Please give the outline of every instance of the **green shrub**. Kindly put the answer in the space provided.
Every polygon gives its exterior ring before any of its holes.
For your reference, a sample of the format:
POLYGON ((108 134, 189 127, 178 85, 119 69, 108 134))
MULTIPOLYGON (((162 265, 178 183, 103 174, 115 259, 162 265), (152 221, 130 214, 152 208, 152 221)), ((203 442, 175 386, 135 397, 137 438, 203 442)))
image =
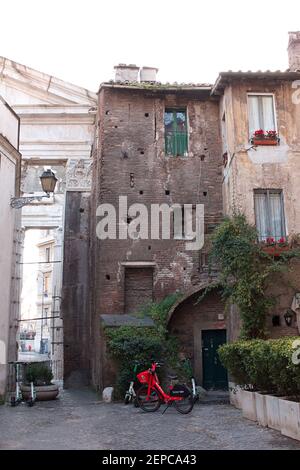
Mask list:
POLYGON ((44 385, 50 385, 52 380, 53 380, 53 375, 51 370, 46 364, 40 363, 35 363, 28 365, 26 368, 25 378, 27 383, 29 383, 33 382, 35 386, 44 385))
POLYGON ((178 354, 178 344, 176 338, 169 335, 167 329, 167 321, 169 312, 171 308, 181 295, 176 293, 168 296, 160 302, 147 304, 136 314, 139 316, 147 316, 153 319, 154 327, 141 327, 125 326, 114 328, 106 328, 106 333, 108 350, 113 359, 115 359, 118 365, 118 372, 116 386, 116 396, 120 398, 124 395, 133 374, 134 361, 139 361, 138 372, 139 372, 149 367, 151 359, 158 360, 163 360, 165 366, 160 372, 161 377, 168 368, 174 369, 182 376, 186 376, 187 369, 180 366, 180 362, 178 354))
POLYGON ((292 346, 295 337, 288 337, 275 340, 257 340, 239 341, 223 345, 218 349, 221 362, 228 370, 235 382, 242 387, 250 387, 254 389, 282 395, 299 395, 300 391, 300 365, 293 364, 292 357, 294 350, 292 346))
POLYGON ((237 385, 246 386, 250 383, 250 378, 244 366, 243 357, 243 348, 242 344, 246 343, 241 341, 222 345, 218 349, 218 353, 221 361, 224 366, 229 372, 232 376, 237 385))

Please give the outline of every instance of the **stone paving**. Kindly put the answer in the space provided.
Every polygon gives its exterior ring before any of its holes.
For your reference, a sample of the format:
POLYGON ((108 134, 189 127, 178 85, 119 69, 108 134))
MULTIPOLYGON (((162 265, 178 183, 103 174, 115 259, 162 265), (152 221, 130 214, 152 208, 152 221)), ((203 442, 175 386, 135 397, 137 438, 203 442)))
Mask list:
POLYGON ((32 409, 23 403, 14 409, 8 405, 0 406, 0 449, 72 449, 125 450, 134 449, 147 450, 246 449, 300 449, 300 442, 282 436, 279 432, 258 426, 253 422, 243 419, 240 411, 226 404, 197 404, 190 415, 181 415, 171 408, 162 415, 163 407, 155 413, 147 414, 131 405, 126 406, 121 403, 107 404, 100 402, 94 393, 88 390, 63 391, 60 399, 52 402, 39 402, 32 409))

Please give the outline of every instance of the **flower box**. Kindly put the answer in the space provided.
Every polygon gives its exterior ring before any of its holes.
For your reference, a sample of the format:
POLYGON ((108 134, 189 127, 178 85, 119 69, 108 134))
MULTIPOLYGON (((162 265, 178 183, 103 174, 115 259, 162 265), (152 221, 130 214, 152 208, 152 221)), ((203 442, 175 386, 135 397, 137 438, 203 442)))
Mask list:
POLYGON ((268 423, 267 415, 266 400, 266 395, 258 392, 255 392, 255 396, 256 416, 257 420, 260 425, 266 427, 268 423))
POLYGON ((279 143, 279 139, 277 138, 264 138, 262 139, 253 137, 251 141, 252 145, 259 146, 277 146, 279 143))
POLYGON ((281 246, 277 244, 273 244, 275 245, 270 245, 262 246, 262 250, 266 253, 272 256, 280 256, 283 252, 287 252, 290 249, 288 245, 282 246, 281 246))
POLYGON ((269 395, 265 395, 266 408, 267 418, 267 423, 268 427, 276 430, 281 431, 281 423, 279 405, 279 399, 277 396, 269 395))
POLYGON ((239 409, 242 409, 241 394, 241 388, 233 382, 229 382, 229 396, 231 405, 232 405, 239 409))
POLYGON ((300 440, 300 403, 296 401, 292 401, 287 398, 283 398, 279 400, 280 420, 281 424, 281 433, 286 436, 290 437, 297 440, 300 440))
POLYGON ((257 420, 256 410, 255 397, 255 392, 245 391, 247 390, 241 390, 241 398, 242 412, 244 417, 250 420, 255 421, 257 420))
POLYGON ((265 131, 262 129, 260 129, 255 131, 251 139, 251 143, 256 146, 261 145, 271 145, 275 146, 279 144, 280 140, 278 137, 277 131, 275 130, 271 130, 265 131))

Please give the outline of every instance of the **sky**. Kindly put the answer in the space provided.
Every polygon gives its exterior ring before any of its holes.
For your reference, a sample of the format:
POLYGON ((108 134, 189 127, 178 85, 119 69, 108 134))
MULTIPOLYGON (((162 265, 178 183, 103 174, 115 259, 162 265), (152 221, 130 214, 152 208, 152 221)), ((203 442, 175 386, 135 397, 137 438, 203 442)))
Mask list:
POLYGON ((233 70, 284 70, 288 67, 287 54, 288 31, 300 30, 300 0, 255 0, 249 1, 239 0, 146 0, 0 0, 1 21, 0 26, 0 55, 96 92, 101 82, 113 79, 113 66, 119 63, 134 63, 140 66, 154 66, 159 68, 158 81, 213 83, 220 71, 233 70))

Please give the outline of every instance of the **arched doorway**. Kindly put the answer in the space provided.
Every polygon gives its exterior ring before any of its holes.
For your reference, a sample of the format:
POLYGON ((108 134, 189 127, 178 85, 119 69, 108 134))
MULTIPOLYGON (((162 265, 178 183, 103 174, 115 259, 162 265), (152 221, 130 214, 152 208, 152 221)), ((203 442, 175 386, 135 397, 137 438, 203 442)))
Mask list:
POLYGON ((216 287, 209 291, 201 301, 198 300, 206 287, 198 288, 184 296, 170 311, 169 318, 168 328, 171 333, 179 339, 180 351, 183 356, 190 359, 192 363, 197 383, 201 384, 205 389, 212 389, 219 390, 228 388, 227 372, 220 362, 217 350, 219 346, 227 341, 228 333, 228 325, 225 317, 224 308, 224 302, 221 297, 219 290, 216 287))

